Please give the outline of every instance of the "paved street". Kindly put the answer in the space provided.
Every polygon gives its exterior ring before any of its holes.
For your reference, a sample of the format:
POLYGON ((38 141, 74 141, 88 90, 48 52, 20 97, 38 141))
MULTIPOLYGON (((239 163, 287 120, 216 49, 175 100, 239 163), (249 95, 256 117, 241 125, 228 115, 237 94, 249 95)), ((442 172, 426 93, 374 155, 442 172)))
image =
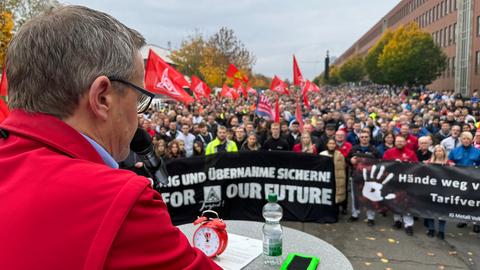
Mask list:
POLYGON ((480 269, 480 235, 472 233, 472 226, 461 229, 456 228, 455 223, 447 223, 446 234, 446 240, 442 241, 435 238, 428 238, 422 220, 416 221, 414 236, 407 236, 403 230, 399 231, 392 229, 392 214, 385 217, 377 216, 375 227, 367 227, 366 220, 353 223, 346 222, 348 216, 342 216, 340 222, 335 224, 323 224, 292 222, 284 222, 285 226, 301 230, 327 241, 345 254, 352 264, 355 270, 367 269, 378 270, 382 269, 401 270, 431 270, 454 269, 476 270, 480 269))

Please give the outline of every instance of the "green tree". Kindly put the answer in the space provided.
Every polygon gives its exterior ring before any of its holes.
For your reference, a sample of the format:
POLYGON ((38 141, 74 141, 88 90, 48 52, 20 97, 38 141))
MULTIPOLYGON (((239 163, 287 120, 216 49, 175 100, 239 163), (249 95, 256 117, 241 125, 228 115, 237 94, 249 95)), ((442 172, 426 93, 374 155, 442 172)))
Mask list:
POLYGON ((363 59, 360 55, 356 55, 347 60, 340 68, 339 71, 339 75, 342 80, 342 81, 349 82, 357 82, 361 81, 364 77, 365 75, 365 71, 363 63, 363 59))
POLYGON ((370 80, 371 81, 378 84, 386 84, 386 83, 382 69, 379 66, 379 58, 383 51, 386 44, 392 39, 393 33, 391 30, 387 30, 382 36, 378 42, 369 50, 364 60, 364 64, 365 70, 370 80))
POLYGON ((339 85, 342 81, 340 75, 340 70, 338 67, 334 66, 330 66, 329 79, 327 80, 326 81, 322 75, 322 83, 320 84, 326 85, 330 85, 334 86, 339 85))
POLYGON ((413 23, 399 27, 394 33, 391 39, 385 46, 382 53, 379 57, 378 64, 383 73, 384 79, 388 84, 393 85, 401 86, 405 85, 409 86, 430 84, 435 78, 439 76, 446 66, 447 57, 443 52, 440 47, 435 44, 430 34, 420 30, 417 24, 413 23))

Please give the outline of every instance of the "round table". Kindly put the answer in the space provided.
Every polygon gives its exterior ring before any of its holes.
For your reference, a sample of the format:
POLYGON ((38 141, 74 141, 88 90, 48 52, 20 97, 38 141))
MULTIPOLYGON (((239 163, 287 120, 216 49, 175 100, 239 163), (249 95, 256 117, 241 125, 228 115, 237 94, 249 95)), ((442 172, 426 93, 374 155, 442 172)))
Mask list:
MULTIPOLYGON (((300 253, 313 256, 320 258, 320 263, 317 269, 322 270, 354 270, 351 264, 348 260, 341 252, 331 245, 324 241, 318 238, 303 232, 283 226, 282 226, 284 234, 283 237, 283 259, 285 259, 288 253, 300 253)), ((250 221, 225 220, 228 232, 262 240, 262 229, 263 223, 250 221)), ((279 269, 279 266, 270 266, 263 263, 262 254, 244 268, 245 269, 279 269)), ((197 228, 192 224, 186 224, 178 226, 178 227, 186 236, 191 243, 194 230, 197 228)))

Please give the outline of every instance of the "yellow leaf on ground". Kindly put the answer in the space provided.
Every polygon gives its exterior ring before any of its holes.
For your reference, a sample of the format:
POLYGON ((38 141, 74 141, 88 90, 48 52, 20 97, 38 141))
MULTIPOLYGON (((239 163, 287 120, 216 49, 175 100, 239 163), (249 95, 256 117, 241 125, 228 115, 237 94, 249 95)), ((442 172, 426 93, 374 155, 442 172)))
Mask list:
POLYGON ((366 262, 364 263, 366 266, 370 266, 372 264, 370 262, 366 262))
POLYGON ((427 255, 430 256, 435 256, 435 254, 431 252, 427 252, 427 255))
POLYGON ((396 240, 391 238, 388 238, 388 242, 392 244, 397 242, 396 241, 396 240))
POLYGON ((387 263, 390 261, 388 259, 384 258, 382 258, 381 261, 383 263, 387 263))
POLYGON ((366 237, 367 240, 371 240, 372 241, 376 240, 376 238, 372 237, 366 237))
POLYGON ((383 253, 381 252, 377 252, 376 255, 381 258, 384 257, 383 253))

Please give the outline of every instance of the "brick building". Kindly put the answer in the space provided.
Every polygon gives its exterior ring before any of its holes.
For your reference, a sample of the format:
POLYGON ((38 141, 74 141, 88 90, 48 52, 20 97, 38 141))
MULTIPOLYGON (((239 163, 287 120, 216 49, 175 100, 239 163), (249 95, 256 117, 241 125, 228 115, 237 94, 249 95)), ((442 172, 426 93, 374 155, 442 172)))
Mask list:
POLYGON ((429 87, 436 90, 453 90, 464 95, 471 95, 472 91, 480 90, 480 0, 402 0, 387 14, 336 60, 335 64, 340 65, 347 59, 356 54, 365 55, 381 36, 388 27, 393 29, 410 22, 416 22, 425 31, 430 33, 435 41, 443 50, 448 58, 447 66, 445 70, 429 87))

